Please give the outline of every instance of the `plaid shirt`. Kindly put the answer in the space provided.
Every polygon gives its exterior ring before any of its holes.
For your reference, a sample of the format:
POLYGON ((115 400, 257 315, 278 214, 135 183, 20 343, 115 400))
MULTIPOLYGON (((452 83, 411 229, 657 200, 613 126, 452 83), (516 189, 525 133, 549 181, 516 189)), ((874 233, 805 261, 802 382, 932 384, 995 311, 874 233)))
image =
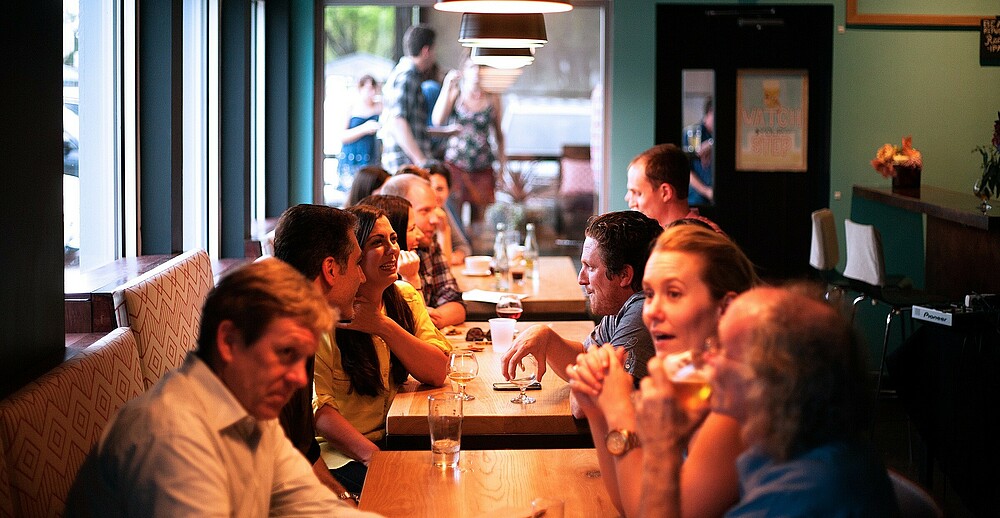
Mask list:
MULTIPOLYGON (((426 158, 431 158, 430 139, 427 131, 428 109, 427 104, 421 89, 422 76, 412 60, 404 57, 393 70, 387 80, 383 92, 383 109, 380 120, 383 127, 388 126, 393 118, 402 117, 408 123, 413 136, 426 158)), ((387 130, 382 133, 383 145, 382 166, 393 175, 401 166, 414 163, 411 159, 397 143, 392 132, 387 130)))
POLYGON ((422 292, 427 307, 438 307, 446 303, 456 301, 464 304, 462 294, 450 269, 437 245, 433 244, 430 250, 418 248, 417 253, 420 259, 420 274, 423 285, 422 292))

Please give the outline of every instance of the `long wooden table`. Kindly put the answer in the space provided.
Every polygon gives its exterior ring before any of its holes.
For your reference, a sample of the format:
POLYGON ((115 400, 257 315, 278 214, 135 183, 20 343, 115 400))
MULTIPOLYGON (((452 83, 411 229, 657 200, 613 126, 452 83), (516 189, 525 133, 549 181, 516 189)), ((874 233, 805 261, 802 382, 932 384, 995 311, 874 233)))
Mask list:
POLYGON ((591 449, 537 450, 462 450, 459 468, 442 470, 431 465, 431 452, 427 451, 378 451, 370 464, 360 501, 360 509, 379 513, 388 517, 527 517, 531 515, 530 502, 537 497, 555 498, 565 501, 565 517, 614 517, 619 516, 604 487, 595 451, 591 449))
MULTIPOLYGON (((479 365, 479 376, 467 385, 467 392, 477 398, 464 403, 463 436, 463 448, 485 449, 504 448, 588 447, 593 445, 586 422, 572 417, 569 402, 569 385, 550 369, 541 380, 542 388, 526 392, 537 401, 526 406, 509 401, 517 395, 517 391, 495 391, 492 383, 506 381, 501 372, 500 361, 502 354, 488 346, 476 354, 479 365)), ((400 389, 389 409, 386 426, 388 447, 392 449, 423 449, 429 447, 427 414, 428 410, 427 395, 459 389, 456 385, 439 388, 422 385, 411 378, 400 389)), ((555 321, 547 324, 563 337, 583 341, 595 327, 593 321, 555 321)), ((472 322, 459 327, 460 335, 449 337, 458 349, 468 344, 464 339, 467 329, 473 325, 488 330, 488 323, 472 322)), ((521 330, 536 323, 530 322, 517 322, 516 329, 521 330)))
MULTIPOLYGON (((577 281, 577 272, 570 257, 566 256, 544 256, 539 258, 539 275, 537 280, 525 280, 523 284, 516 284, 509 292, 529 295, 523 300, 524 318, 536 320, 569 320, 587 318, 587 300, 581 287, 577 281)), ((494 277, 488 276, 471 276, 463 274, 464 266, 452 266, 452 272, 458 283, 460 290, 464 292, 475 289, 490 291, 496 290, 494 277)), ((481 319, 495 317, 495 304, 466 300, 468 319, 481 319)))

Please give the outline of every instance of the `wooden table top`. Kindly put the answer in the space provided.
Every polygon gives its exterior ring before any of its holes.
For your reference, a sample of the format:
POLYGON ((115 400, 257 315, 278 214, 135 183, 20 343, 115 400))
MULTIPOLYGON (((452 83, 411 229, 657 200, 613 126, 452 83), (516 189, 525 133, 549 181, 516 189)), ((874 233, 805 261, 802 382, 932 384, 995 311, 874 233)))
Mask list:
MULTIPOLYGON (((524 314, 525 318, 537 320, 549 319, 552 315, 567 316, 574 318, 587 318, 587 300, 581 287, 577 281, 577 272, 570 257, 566 256, 544 256, 539 258, 539 280, 525 280, 524 284, 516 285, 510 292, 529 295, 523 301, 524 314)), ((471 276, 463 274, 464 266, 452 266, 452 272, 456 279, 460 290, 464 292, 475 289, 490 291, 496 291, 494 278, 490 276, 471 276)), ((495 316, 495 305, 473 301, 466 301, 469 318, 490 318, 495 316)))
POLYGON ((431 451, 382 451, 375 454, 369 467, 360 501, 360 509, 379 513, 388 517, 530 517, 530 501, 540 497, 564 500, 566 517, 612 517, 619 516, 607 493, 602 481, 596 453, 593 449, 559 449, 554 450, 488 450, 462 451, 459 468, 442 470, 431 465, 431 451))
POLYGON ((1000 211, 982 212, 978 207, 981 201, 971 193, 971 186, 969 192, 958 192, 927 185, 920 186, 919 196, 910 196, 894 193, 891 189, 859 185, 853 185, 853 195, 890 206, 939 218, 982 230, 991 230, 1000 227, 1000 211))
MULTIPOLYGON (((585 423, 572 418, 569 402, 569 385, 549 369, 541 381, 542 390, 528 390, 527 394, 536 399, 536 403, 523 405, 510 402, 518 391, 497 391, 492 388, 493 383, 505 381, 500 368, 501 353, 493 351, 492 346, 486 346, 484 350, 476 353, 479 367, 479 376, 467 385, 467 392, 477 399, 464 402, 463 436, 480 435, 528 434, 535 435, 562 434, 572 435, 589 433, 585 423)), ((458 385, 439 388, 422 385, 411 377, 400 389, 389 409, 387 420, 387 435, 416 435, 428 437, 428 395, 446 391, 458 390, 458 385)), ((558 321, 549 323, 557 333, 564 337, 583 341, 595 327, 593 321, 558 321)), ((475 326, 488 330, 488 322, 470 322, 459 327, 460 335, 449 337, 457 348, 466 345, 464 338, 467 328, 475 326)), ((521 321, 515 326, 519 331, 537 323, 521 321)))

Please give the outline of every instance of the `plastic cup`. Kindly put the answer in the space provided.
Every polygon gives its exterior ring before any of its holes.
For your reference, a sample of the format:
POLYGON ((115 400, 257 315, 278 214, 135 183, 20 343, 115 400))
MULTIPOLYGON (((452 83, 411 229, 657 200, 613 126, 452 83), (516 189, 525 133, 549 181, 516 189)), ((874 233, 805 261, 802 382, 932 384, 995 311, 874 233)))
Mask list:
POLYGON ((460 459, 462 421, 463 417, 463 399, 461 393, 445 392, 428 396, 428 419, 433 465, 443 469, 457 467, 460 459))
POLYGON ((507 351, 512 345, 513 338, 516 320, 511 318, 492 318, 489 321, 493 346, 494 351, 507 351))

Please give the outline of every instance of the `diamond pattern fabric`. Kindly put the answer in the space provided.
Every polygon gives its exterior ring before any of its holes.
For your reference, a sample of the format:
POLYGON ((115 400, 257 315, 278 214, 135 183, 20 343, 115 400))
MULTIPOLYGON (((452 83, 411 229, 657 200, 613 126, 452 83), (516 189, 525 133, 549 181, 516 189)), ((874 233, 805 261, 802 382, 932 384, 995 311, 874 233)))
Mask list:
POLYGON ((0 402, 0 461, 6 460, 0 467, 0 517, 12 516, 37 517, 61 516, 65 509, 66 497, 80 467, 92 447, 99 439, 109 421, 125 403, 145 390, 134 335, 129 328, 118 328, 102 339, 0 402))
POLYGON ((128 322, 119 321, 119 325, 129 325, 136 336, 146 389, 152 387, 164 373, 181 365, 188 351, 195 348, 200 323, 202 306, 214 282, 210 258, 204 250, 195 250, 181 255, 151 271, 116 293, 116 305, 123 302, 128 322))

